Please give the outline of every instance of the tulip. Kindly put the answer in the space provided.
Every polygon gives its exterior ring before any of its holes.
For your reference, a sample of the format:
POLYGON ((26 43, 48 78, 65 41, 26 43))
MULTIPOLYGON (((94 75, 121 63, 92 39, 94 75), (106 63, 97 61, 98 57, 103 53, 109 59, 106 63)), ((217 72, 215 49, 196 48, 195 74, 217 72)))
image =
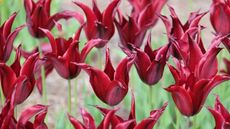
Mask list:
POLYGON ((230 114, 226 108, 224 107, 220 101, 218 96, 217 95, 214 107, 214 109, 210 109, 212 108, 208 107, 209 112, 210 111, 214 118, 216 123, 216 125, 214 129, 229 129, 230 127, 230 114))
POLYGON ((107 104, 112 106, 116 105, 121 102, 126 95, 128 91, 129 73, 130 68, 134 60, 135 56, 133 55, 129 57, 124 58, 118 65, 116 69, 116 70, 113 68, 110 57, 109 50, 108 48, 106 51, 106 60, 104 72, 87 64, 75 64, 80 67, 84 70, 86 71, 90 78, 90 83, 97 97, 102 101, 107 104))
POLYGON ((78 44, 78 38, 80 34, 81 30, 81 27, 77 32, 74 38, 70 38, 67 40, 66 40, 62 38, 55 39, 50 31, 46 29, 41 29, 46 35, 48 38, 50 42, 52 50, 52 52, 45 54, 43 60, 47 60, 50 61, 60 76, 66 79, 72 79, 76 77, 80 72, 80 68, 76 65, 72 64, 71 62, 83 63, 86 57, 92 48, 104 41, 100 39, 95 39, 88 41, 84 47, 80 52, 78 44))
POLYGON ((225 76, 221 75, 217 75, 218 67, 217 61, 216 58, 217 54, 220 52, 221 48, 218 47, 218 46, 220 42, 224 37, 218 37, 213 40, 212 44, 206 53, 204 55, 201 51, 201 48, 194 42, 189 43, 189 51, 190 51, 187 56, 189 57, 189 60, 185 61, 186 60, 179 61, 175 58, 176 64, 176 68, 170 65, 169 64, 169 68, 174 78, 175 82, 175 84, 174 84, 165 89, 171 93, 173 99, 177 107, 182 114, 186 116, 192 116, 196 114, 201 110, 208 95, 211 91, 214 88, 224 81, 229 80, 230 78, 230 77, 225 76))
MULTIPOLYGON (((92 0, 93 4, 93 8, 92 9, 86 5, 80 2, 74 2, 75 4, 81 8, 84 12, 87 20, 84 26, 85 33, 88 40, 95 39, 99 38, 105 40, 110 40, 114 33, 115 29, 113 22, 115 15, 115 13, 120 2, 120 0, 113 0, 106 8, 103 12, 100 11, 96 3, 96 0, 92 0)), ((96 46, 99 48, 100 48, 105 46, 106 42, 102 42, 102 43, 96 46)))
POLYGON ((175 11, 172 7, 169 6, 169 8, 171 15, 171 21, 165 16, 161 15, 160 17, 164 23, 166 28, 166 30, 168 37, 169 42, 173 42, 177 45, 171 45, 171 49, 170 50, 172 55, 177 58, 183 58, 181 57, 177 57, 180 55, 178 54, 176 49, 181 49, 183 53, 187 53, 189 44, 185 44, 189 42, 189 38, 192 38, 193 40, 198 40, 195 42, 197 42, 199 46, 202 50, 202 53, 206 52, 205 51, 203 43, 200 37, 200 31, 204 28, 200 25, 199 24, 200 21, 207 12, 201 13, 198 11, 190 13, 190 15, 188 19, 185 24, 182 24, 175 11), (190 36, 190 37, 188 36, 189 34, 190 36), (179 48, 174 48, 177 47, 179 48), (196 38, 197 36, 197 39, 196 38), (175 42, 176 41, 176 44, 175 42))
POLYGON ((230 76, 230 61, 225 58, 224 57, 224 61, 226 68, 226 70, 222 70, 220 71, 226 75, 226 76, 230 76))
POLYGON ((156 23, 158 19, 158 15, 160 15, 160 12, 167 0, 145 0, 141 1, 137 0, 129 0, 129 1, 132 5, 132 11, 131 16, 128 17, 128 19, 125 18, 120 11, 118 11, 119 17, 119 21, 115 20, 115 24, 117 28, 121 43, 122 46, 124 47, 128 47, 128 44, 133 44, 135 47, 140 48, 142 44, 147 30, 153 27, 156 23))
POLYGON ((115 24, 118 31, 119 36, 120 38, 121 46, 124 47, 128 48, 128 44, 132 44, 136 47, 140 48, 142 44, 145 36, 146 34, 146 30, 140 27, 136 22, 134 18, 130 17, 129 18, 128 20, 123 16, 120 14, 120 20, 118 21, 115 20, 115 24))
POLYGON ((38 104, 25 109, 21 114, 19 117, 18 122, 14 116, 14 108, 15 108, 12 104, 11 106, 11 101, 14 101, 12 100, 7 102, 6 103, 3 108, 1 113, 0 114, 0 128, 3 129, 32 129, 37 128, 48 129, 48 128, 44 121, 45 117, 47 113, 47 106, 41 105, 38 104), (35 116, 34 121, 33 123, 28 120, 35 116))
POLYGON ((23 29, 25 25, 23 25, 19 27, 17 27, 12 33, 11 31, 12 25, 14 21, 17 14, 18 13, 13 13, 3 24, 0 28, 0 62, 7 62, 10 56, 13 49, 13 43, 20 30, 22 30, 23 29))
POLYGON ((210 10, 210 20, 213 27, 217 33, 222 35, 226 35, 230 33, 230 4, 229 0, 213 0, 210 10))
MULTIPOLYGON (((213 2, 210 9, 210 20, 212 25, 214 29, 218 35, 229 35, 230 33, 230 4, 229 0, 213 0, 213 2)), ((226 38, 222 41, 225 46, 230 53, 230 42, 229 38, 226 38)))
POLYGON ((83 16, 76 12, 66 11, 59 12, 51 16, 50 15, 50 8, 51 0, 39 0, 36 2, 33 1, 35 0, 24 0, 24 5, 26 13, 26 20, 28 28, 29 31, 32 36, 36 38, 41 38, 45 37, 45 34, 38 28, 44 28, 50 30, 54 27, 55 23, 55 21, 57 21, 61 19, 68 19, 73 17, 77 19, 81 23, 83 23, 83 16))
POLYGON ((155 25, 158 19, 158 15, 160 14, 161 10, 167 1, 168 0, 141 0, 143 1, 137 0, 130 0, 128 1, 132 4, 133 8, 131 16, 135 18, 140 26, 141 27, 145 28, 149 28, 155 25))
POLYGON ((76 129, 83 129, 87 128, 92 129, 108 129, 109 127, 112 129, 151 129, 153 128, 155 124, 163 113, 167 105, 167 103, 166 103, 159 109, 151 111, 150 115, 149 117, 142 120, 138 124, 136 123, 135 112, 135 103, 134 96, 132 100, 131 108, 129 116, 127 120, 115 114, 118 109, 115 109, 111 110, 103 108, 96 106, 102 113, 104 116, 103 120, 101 122, 98 127, 96 127, 95 122, 92 116, 86 110, 82 109, 81 110, 81 114, 83 119, 83 123, 82 123, 74 118, 73 116, 69 115, 68 116, 70 121, 74 127, 76 129))
POLYGON ((34 73, 35 72, 33 72, 36 61, 38 58, 38 53, 34 53, 36 54, 31 55, 24 63, 22 67, 20 65, 19 61, 20 61, 18 57, 16 55, 16 59, 14 63, 12 64, 18 64, 18 67, 13 67, 16 65, 12 65, 11 67, 8 66, 4 63, 0 63, 0 74, 2 90, 5 97, 8 101, 12 96, 12 95, 15 90, 15 104, 19 104, 26 100, 31 93, 34 87, 35 82, 34 73))
POLYGON ((144 51, 143 51, 138 48, 133 47, 134 50, 133 50, 136 54, 135 64, 138 74, 142 81, 151 86, 152 85, 156 84, 162 77, 164 70, 164 68, 168 59, 168 50, 170 45, 169 44, 159 48, 158 49, 153 51, 151 47, 151 36, 149 35, 144 51))

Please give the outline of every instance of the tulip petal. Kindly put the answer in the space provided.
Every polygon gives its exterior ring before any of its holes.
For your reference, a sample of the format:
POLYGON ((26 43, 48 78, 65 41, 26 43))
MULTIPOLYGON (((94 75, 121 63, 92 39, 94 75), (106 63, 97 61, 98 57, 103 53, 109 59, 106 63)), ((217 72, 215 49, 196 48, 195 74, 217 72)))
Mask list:
POLYGON ((193 115, 193 104, 192 99, 188 92, 181 86, 171 85, 173 86, 171 86, 165 89, 172 94, 172 97, 177 107, 182 114, 188 116, 193 115))
POLYGON ((207 109, 212 113, 212 114, 215 120, 216 124, 215 129, 224 129, 224 121, 225 123, 223 116, 217 111, 210 108, 207 109))
POLYGON ((21 25, 23 26, 20 26, 17 28, 7 37, 4 51, 4 56, 3 59, 5 63, 7 60, 8 60, 13 49, 13 43, 20 30, 22 30, 25 26, 26 25, 21 25))
POLYGON ((4 24, 3 22, 3 36, 5 39, 3 40, 8 40, 6 38, 9 36, 11 31, 12 25, 14 21, 17 14, 15 11, 8 19, 4 24))
POLYGON ((43 105, 41 105, 37 104, 39 105, 35 105, 31 107, 30 107, 23 111, 22 112, 20 116, 17 124, 17 128, 24 127, 25 125, 29 120, 30 119, 34 116, 35 116, 47 110, 47 107, 43 105))
POLYGON ((82 124, 82 123, 77 120, 72 116, 69 114, 68 113, 68 118, 75 129, 86 129, 82 124))
POLYGON ((5 64, 4 63, 0 63, 0 70, 1 84, 4 96, 6 97, 4 98, 9 98, 11 95, 14 88, 14 85, 13 85, 17 79, 16 75, 12 69, 5 64))
POLYGON ((81 108, 81 113, 85 127, 88 129, 96 129, 96 126, 93 118, 86 110, 82 109, 81 108))
POLYGON ((106 61, 104 71, 109 77, 111 81, 112 80, 114 79, 114 73, 115 71, 112 65, 110 57, 110 50, 108 47, 106 50, 106 61))
POLYGON ((135 122, 135 120, 128 120, 128 121, 121 123, 117 124, 117 125, 115 129, 130 129, 130 126, 134 124, 135 122))

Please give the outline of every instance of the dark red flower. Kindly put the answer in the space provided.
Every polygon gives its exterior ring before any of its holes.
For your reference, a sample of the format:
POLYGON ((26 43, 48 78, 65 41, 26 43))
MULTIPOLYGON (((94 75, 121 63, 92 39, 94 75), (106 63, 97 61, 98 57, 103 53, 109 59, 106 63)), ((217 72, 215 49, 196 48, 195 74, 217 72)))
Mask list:
POLYGON ((23 111, 22 112, 18 120, 16 127, 18 129, 48 129, 48 127, 45 123, 45 118, 47 113, 48 107, 43 105, 39 105, 39 104, 28 108, 23 111), (33 123, 29 121, 32 117, 34 117, 35 115, 35 118, 33 123))
POLYGON ((13 104, 12 106, 12 101, 14 101, 12 98, 11 100, 6 102, 0 114, 0 128, 3 129, 33 129, 35 128, 48 129, 48 128, 44 121, 45 117, 47 113, 47 106, 41 105, 35 105, 25 109, 21 114, 18 120, 18 122, 16 119, 14 115, 14 110, 15 108, 13 104), (34 121, 33 123, 28 120, 35 116, 34 121))
MULTIPOLYGON (((85 33, 88 40, 95 39, 99 38, 104 40, 108 40, 113 36, 115 29, 113 22, 115 15, 115 13, 120 2, 120 0, 113 0, 106 8, 103 12, 100 11, 96 3, 96 0, 92 0, 93 5, 92 9, 86 5, 80 2, 74 2, 75 4, 81 8, 84 12, 87 20, 84 26, 85 33)), ((105 42, 102 42, 102 43, 96 46, 100 48, 105 46, 105 42)))
POLYGON ((120 20, 118 21, 115 20, 115 24, 117 28, 120 39, 121 45, 128 48, 128 44, 133 44, 134 46, 139 48, 142 44, 145 36, 146 34, 146 30, 138 25, 133 17, 129 17, 128 21, 120 12, 120 20))
POLYGON ((213 27, 217 33, 222 35, 226 35, 230 33, 230 1, 228 0, 213 0, 210 10, 210 17, 211 23, 213 27))
POLYGON ((128 91, 129 73, 130 67, 132 66, 135 56, 126 57, 120 62, 115 71, 114 69, 111 62, 109 51, 109 49, 107 49, 106 54, 106 60, 104 72, 87 64, 76 64, 76 65, 81 67, 82 68, 87 72, 90 77, 90 83, 97 97, 102 101, 107 104, 112 106, 116 105, 121 102, 126 95, 128 91))
POLYGON ((155 25, 158 19, 158 17, 160 14, 161 10, 167 1, 167 0, 135 0, 129 0, 129 1, 132 5, 133 6, 132 11, 131 17, 135 18, 136 22, 140 25, 140 27, 148 29, 149 28, 155 25))
POLYGON ((152 85, 156 84, 162 77, 164 70, 164 68, 168 59, 168 50, 170 46, 170 44, 168 44, 153 51, 151 47, 151 36, 149 35, 146 46, 145 45, 144 51, 143 51, 138 48, 133 47, 133 51, 136 53, 135 64, 138 74, 142 81, 151 86, 152 85))
POLYGON ((119 17, 119 21, 115 20, 115 24, 117 28, 121 43, 122 46, 124 47, 128 47, 128 44, 132 44, 136 47, 139 48, 143 43, 144 38, 147 30, 154 26, 156 23, 160 14, 160 11, 167 1, 168 0, 141 0, 143 1, 137 0, 129 0, 129 1, 132 5, 133 6, 131 16, 128 17, 128 19, 125 18, 120 11, 118 11, 119 17))
POLYGON ((50 8, 51 0, 39 0, 36 2, 33 1, 35 0, 24 0, 24 5, 26 13, 26 20, 30 34, 34 37, 39 38, 45 37, 45 34, 38 28, 44 28, 50 30, 54 27, 55 23, 55 21, 57 21, 61 19, 68 19, 73 17, 77 19, 81 23, 83 23, 83 16, 76 12, 66 11, 59 12, 51 16, 50 13, 50 8))
POLYGON ((222 82, 230 79, 230 77, 219 75, 217 75, 218 70, 218 66, 216 57, 219 52, 220 52, 221 48, 218 47, 218 46, 223 38, 224 37, 218 37, 213 40, 212 44, 207 52, 203 54, 197 43, 193 42, 189 42, 189 53, 187 54, 188 58, 188 60, 179 60, 175 59, 175 61, 177 68, 173 67, 174 66, 169 65, 169 68, 174 78, 175 82, 176 83, 170 86, 171 87, 166 88, 167 91, 171 93, 174 101, 179 110, 183 115, 190 116, 197 114, 201 109, 208 95, 212 89, 222 82))
MULTIPOLYGON (((210 9, 210 20, 213 27, 218 35, 229 35, 230 33, 230 1, 228 0, 213 0, 213 2, 210 9)), ((230 53, 230 39, 228 38, 226 38, 222 41, 225 46, 230 53)))
POLYGON ((12 64, 16 64, 19 66, 15 67, 15 65, 13 65, 10 67, 8 66, 4 63, 0 63, 0 72, 1 84, 3 92, 4 95, 6 99, 10 99, 12 96, 12 94, 15 90, 15 95, 16 97, 14 102, 16 103, 14 104, 19 104, 23 102, 31 93, 34 87, 35 82, 34 73, 34 68, 36 61, 38 58, 38 53, 36 53, 32 55, 27 59, 26 60, 22 67, 21 67, 19 62, 20 60, 17 55, 15 62, 12 64))
POLYGON ((223 59, 225 60, 223 60, 225 64, 226 68, 225 70, 221 70, 221 72, 228 76, 230 76, 230 61, 225 58, 223 59))
POLYGON ((11 31, 12 25, 14 21, 17 14, 18 13, 13 13, 3 24, 0 28, 0 62, 7 62, 7 61, 9 58, 13 49, 13 43, 20 30, 24 28, 25 25, 23 25, 17 28, 12 32, 11 31))
POLYGON ((212 114, 215 120, 216 124, 215 129, 229 129, 230 127, 230 114, 227 109, 223 106, 219 99, 219 95, 218 97, 217 95, 214 107, 214 109, 211 109, 209 106, 208 109, 212 114))
POLYGON ((115 114, 118 109, 114 109, 112 110, 107 109, 96 106, 102 113, 104 116, 103 120, 101 122, 98 127, 96 127, 95 122, 93 118, 88 112, 83 109, 81 111, 82 116, 83 120, 83 123, 82 123, 74 118, 73 116, 69 115, 69 119, 74 127, 76 128, 74 129, 108 129, 109 127, 112 129, 152 129, 164 111, 167 105, 167 103, 166 103, 159 109, 151 111, 150 115, 149 117, 142 120, 141 121, 141 122, 137 124, 135 116, 135 101, 133 96, 130 113, 128 119, 124 119, 119 116, 115 114))
POLYGON ((99 39, 94 39, 87 42, 84 47, 80 52, 78 44, 79 36, 80 36, 81 28, 77 31, 77 32, 74 38, 70 38, 67 40, 60 38, 55 39, 50 31, 46 29, 41 29, 47 36, 50 42, 52 50, 52 52, 45 54, 43 60, 47 60, 51 62, 54 67, 61 77, 65 78, 66 79, 70 79, 74 78, 79 74, 80 70, 80 68, 76 65, 72 64, 71 62, 83 63, 86 57, 92 48, 101 43, 106 41, 99 39))
POLYGON ((182 24, 182 23, 175 12, 175 10, 171 7, 169 5, 169 9, 171 14, 171 21, 165 16, 162 15, 160 16, 165 25, 168 38, 169 42, 172 42, 176 45, 171 45, 171 49, 170 50, 172 55, 177 58, 181 58, 183 57, 179 57, 179 54, 176 49, 182 49, 180 50, 184 53, 187 53, 189 44, 186 44, 189 42, 189 38, 191 38, 197 42, 203 53, 205 52, 204 46, 202 41, 200 37, 200 32, 203 28, 199 23, 202 18, 207 12, 201 13, 198 11, 190 13, 190 15, 188 19, 185 24, 182 24), (178 48, 175 48, 176 47, 178 48))

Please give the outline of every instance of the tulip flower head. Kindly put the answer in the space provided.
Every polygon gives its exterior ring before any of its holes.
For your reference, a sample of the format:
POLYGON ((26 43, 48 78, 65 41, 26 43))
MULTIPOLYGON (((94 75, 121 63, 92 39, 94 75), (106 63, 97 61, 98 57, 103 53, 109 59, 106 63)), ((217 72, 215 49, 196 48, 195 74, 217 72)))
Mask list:
MULTIPOLYGON (((75 4, 81 8, 84 12, 86 16, 86 23, 84 24, 84 28, 86 36, 88 40, 95 39, 99 38, 105 40, 111 40, 109 39, 113 36, 115 29, 113 22, 115 15, 115 13, 120 2, 120 0, 113 0, 106 8, 103 12, 100 11, 96 3, 96 0, 92 0, 93 5, 92 9, 86 5, 80 2, 74 2, 75 4)), ((96 47, 100 48, 105 46, 105 42, 103 42, 96 47)))
POLYGON ((171 93, 173 99, 177 107, 182 114, 186 116, 192 116, 198 113, 201 109, 209 93, 210 93, 212 89, 222 82, 230 79, 230 77, 225 76, 221 75, 217 75, 218 68, 216 56, 220 52, 221 48, 218 47, 219 44, 223 37, 218 37, 213 40, 212 44, 206 53, 203 54, 197 43, 193 42, 189 43, 189 51, 190 51, 187 56, 189 60, 179 60, 175 59, 176 63, 176 68, 170 65, 169 64, 169 68, 174 78, 175 82, 176 83, 170 86, 171 87, 166 88, 167 91, 171 93))
POLYGON ((28 28, 29 31, 32 36, 36 38, 41 38, 45 37, 45 34, 39 29, 42 28, 50 30, 54 27, 55 23, 55 21, 62 19, 76 18, 81 24, 83 21, 83 16, 76 12, 66 11, 59 12, 51 16, 50 14, 50 10, 51 0, 39 0, 36 2, 33 1, 35 0, 24 0, 24 5, 26 13, 26 20, 28 28))
POLYGON ((129 71, 134 61, 135 57, 134 55, 124 58, 118 65, 116 69, 113 68, 110 57, 109 50, 110 49, 107 49, 106 54, 106 60, 104 72, 87 64, 76 64, 86 71, 90 78, 90 83, 97 97, 105 103, 112 106, 116 105, 122 101, 126 95, 128 91, 129 75, 129 71))
POLYGON ((13 49, 13 44, 15 39, 19 32, 19 31, 23 29, 25 25, 23 25, 17 28, 12 32, 11 31, 12 25, 14 21, 17 14, 18 13, 13 13, 3 24, 0 28, 0 62, 7 62, 10 56, 13 49))
POLYGON ((72 64, 72 62, 81 63, 83 63, 86 57, 92 48, 93 48, 97 45, 104 41, 100 39, 94 39, 87 42, 81 52, 80 53, 78 43, 81 30, 83 28, 80 27, 73 38, 68 38, 70 39, 66 40, 62 38, 55 39, 51 32, 49 30, 45 29, 41 29, 46 35, 47 36, 49 40, 51 45, 52 51, 51 53, 47 53, 44 57, 44 59, 49 60, 53 65, 56 70, 60 76, 66 79, 72 79, 76 77, 80 72, 80 68, 76 65, 72 64))
POLYGON ((219 99, 219 95, 218 97, 217 95, 214 107, 214 109, 213 109, 209 107, 208 108, 209 112, 210 111, 214 118, 216 123, 215 129, 229 129, 230 127, 230 114, 227 109, 223 106, 219 99))
POLYGON ((107 128, 116 129, 152 129, 156 123, 163 113, 166 107, 167 107, 167 103, 166 103, 160 108, 156 110, 151 111, 149 117, 142 120, 138 123, 136 122, 135 111, 135 101, 133 96, 130 112, 128 119, 124 119, 116 114, 116 111, 119 109, 115 109, 111 110, 97 106, 95 107, 100 110, 100 111, 104 116, 103 120, 101 122, 98 127, 96 127, 95 122, 92 116, 86 110, 82 109, 81 110, 81 114, 83 119, 83 123, 82 123, 74 118, 73 116, 69 115, 68 116, 70 121, 74 127, 76 129, 83 129, 87 128, 92 129, 109 129, 107 128))

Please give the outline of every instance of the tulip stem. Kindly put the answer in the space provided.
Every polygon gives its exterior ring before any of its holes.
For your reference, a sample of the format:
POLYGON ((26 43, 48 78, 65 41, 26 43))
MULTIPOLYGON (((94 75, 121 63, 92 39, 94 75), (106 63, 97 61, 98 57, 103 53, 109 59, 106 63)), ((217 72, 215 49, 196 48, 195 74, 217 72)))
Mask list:
POLYGON ((4 106, 5 98, 4 97, 2 88, 0 88, 0 93, 1 101, 1 105, 4 106))
POLYGON ((153 92, 153 87, 151 86, 149 86, 149 98, 150 110, 152 110, 154 106, 154 104, 152 100, 153 98, 154 93, 153 92))
MULTIPOLYGON (((41 66, 41 70, 42 84, 42 99, 45 104, 49 103, 48 102, 47 92, 46 85, 46 80, 45 69, 44 65, 41 66)), ((40 43, 39 42, 38 48, 39 46, 39 52, 41 58, 43 55, 42 51, 42 47, 40 43)))
POLYGON ((187 121, 186 124, 187 128, 185 129, 190 129, 192 126, 192 122, 190 118, 192 117, 187 117, 187 121))
POLYGON ((71 100, 71 81, 72 80, 68 79, 68 112, 71 113, 71 105, 72 107, 71 100))
POLYGON ((76 83, 74 87, 74 91, 75 95, 74 93, 75 97, 74 96, 75 100, 75 104, 73 105, 75 105, 75 109, 78 109, 77 104, 78 104, 77 101, 78 95, 77 90, 78 92, 77 85, 77 80, 76 78, 76 83))

